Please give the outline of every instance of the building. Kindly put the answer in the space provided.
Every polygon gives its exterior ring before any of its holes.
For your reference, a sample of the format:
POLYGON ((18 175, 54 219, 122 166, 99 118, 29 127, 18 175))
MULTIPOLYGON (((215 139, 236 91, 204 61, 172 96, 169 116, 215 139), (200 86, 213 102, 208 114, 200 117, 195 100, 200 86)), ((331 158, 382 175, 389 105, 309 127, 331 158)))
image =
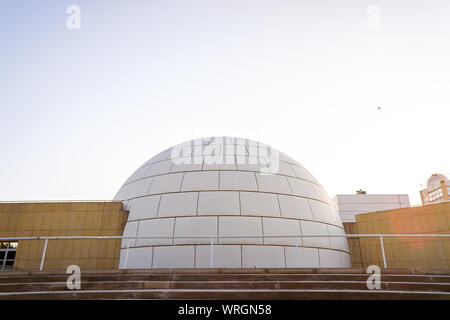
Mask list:
POLYGON ((423 204, 425 205, 439 203, 447 201, 450 201, 450 181, 445 175, 441 174, 432 174, 432 176, 428 179, 427 184, 427 188, 420 191, 421 199, 423 204))
MULTIPOLYGON (((49 240, 43 269, 63 269, 72 263, 84 268, 151 268, 180 267, 197 268, 213 266, 224 267, 350 267, 351 263, 347 240, 343 237, 331 237, 327 235, 344 235, 344 228, 325 191, 313 176, 295 160, 268 146, 254 141, 227 137, 194 140, 171 148, 157 155, 139 167, 122 186, 112 202, 98 202, 0 203, 0 237, 87 236, 159 236, 159 239, 66 239, 49 240), (324 238, 304 237, 309 234, 324 234, 324 238), (211 241, 215 258, 211 259, 211 241)), ((4 263, 19 269, 38 269, 45 244, 44 240, 23 239, 4 243, 7 258, 4 263)))
POLYGON ((121 252, 120 267, 135 268, 198 268, 210 266, 210 243, 214 244, 214 267, 266 267, 349 267, 351 263, 346 238, 306 238, 301 236, 309 234, 344 235, 343 225, 328 196, 318 181, 298 162, 268 146, 251 140, 226 137, 216 137, 189 141, 161 152, 138 168, 122 186, 113 200, 125 202, 129 214, 123 236, 137 236, 154 235, 166 238, 154 239, 124 239, 121 252), (260 236, 276 236, 291 235, 299 238, 263 238, 260 236), (248 236, 243 239, 236 236, 248 236))
MULTIPOLYGON (((368 194, 360 191, 353 195, 337 195, 332 200, 342 219, 346 234, 450 234, 450 203, 425 206, 410 207, 408 195, 404 194, 368 194)), ((405 268, 409 267, 446 269, 450 268, 450 238, 389 237, 383 239, 388 268, 405 268)), ((366 267, 370 265, 383 265, 380 238, 349 237, 348 242, 353 267, 366 267)))
MULTIPOLYGON (((317 180, 295 160, 268 146, 250 140, 222 137, 195 140, 167 149, 146 162, 127 179, 112 201, 46 202, 0 202, 0 269, 37 270, 63 270, 74 264, 84 269, 153 268, 189 268, 228 267, 232 268, 351 267, 366 267, 372 264, 383 265, 380 241, 379 237, 367 238, 356 236, 349 239, 331 236, 350 234, 450 234, 450 202, 410 208, 407 195, 368 195, 361 191, 355 195, 339 195, 334 199, 339 213, 334 208, 327 194, 317 180), (35 237, 70 237, 74 236, 92 237, 80 239, 38 239, 35 237), (141 237, 101 239, 97 236, 141 237), (306 237, 319 234, 325 237, 306 237)), ((384 246, 388 267, 450 269, 450 238, 401 236, 384 238, 384 246)))
POLYGON ((409 196, 406 194, 366 194, 365 191, 360 190, 355 194, 339 194, 332 198, 332 202, 339 214, 343 223, 356 222, 356 216, 360 214, 379 211, 390 210, 410 207, 409 196))
MULTIPOLYGON (((0 202, 0 270, 11 266, 17 269, 39 269, 45 240, 28 240, 2 241, 1 238, 18 237, 78 236, 121 236, 129 213, 122 209, 122 202, 103 201, 99 202, 90 201, 88 202, 0 202)), ((119 265, 120 239, 78 239, 62 240, 49 240, 45 258, 44 269, 53 270, 66 269, 68 265, 74 264, 86 269, 117 269, 119 265)))
MULTIPOLYGON (((406 236, 394 237, 383 237, 383 243, 388 268, 415 268, 438 269, 450 269, 450 237, 408 237, 407 234, 450 234, 450 202, 382 211, 356 215, 356 222, 343 224, 347 234, 401 234, 406 236)), ((352 267, 365 267, 372 265, 383 266, 382 252, 379 237, 368 238, 364 237, 349 238, 349 246, 352 258, 352 267)))

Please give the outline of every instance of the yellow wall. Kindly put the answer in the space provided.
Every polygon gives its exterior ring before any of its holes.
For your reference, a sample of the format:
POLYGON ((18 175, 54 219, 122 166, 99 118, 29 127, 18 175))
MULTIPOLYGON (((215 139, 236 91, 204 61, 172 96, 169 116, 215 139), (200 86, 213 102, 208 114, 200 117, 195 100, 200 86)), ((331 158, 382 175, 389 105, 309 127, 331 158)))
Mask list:
MULTIPOLYGON (((363 267, 361 249, 360 242, 360 238, 358 237, 349 237, 347 239, 351 257, 352 267, 356 268, 360 268, 363 267)), ((343 223, 346 235, 347 234, 359 234, 358 230, 357 223, 343 223)))
MULTIPOLYGON (((416 207, 362 214, 356 216, 356 230, 361 234, 371 234, 375 233, 394 234, 450 234, 450 202, 416 207)), ((385 237, 384 244, 388 268, 427 268, 450 269, 450 238, 431 238, 385 237)), ((351 245, 352 258, 360 256, 362 261, 352 260, 353 265, 358 267, 362 263, 363 267, 373 264, 383 266, 382 256, 379 238, 359 238, 360 248, 355 244, 351 245)), ((350 226, 346 224, 346 233, 350 226)))
MULTIPOLYGON (((65 202, 43 203, 0 203, 0 237, 41 236, 122 236, 128 213, 122 209, 122 202, 65 202)), ((394 234, 430 233, 443 234, 450 234, 450 202, 438 204, 363 214, 356 216, 357 223, 344 223, 346 234, 371 234, 375 233, 394 234)), ((94 239, 90 240, 49 240, 44 269, 66 269, 67 265, 75 264, 83 268, 113 269, 118 267, 121 241, 117 239, 109 239, 101 240, 94 239)), ((428 238, 386 237, 384 241, 388 267, 393 268, 429 268, 450 269, 450 238, 428 238)), ((372 264, 383 266, 379 238, 348 238, 353 267, 366 267, 372 264)), ((20 240, 14 266, 18 269, 38 269, 45 240, 20 240)))
MULTIPOLYGON (((122 202, 59 202, 49 203, 37 202, 35 203, 0 203, 0 237, 43 236, 121 236, 126 222, 128 213, 122 210, 122 202)), ((65 269, 68 265, 75 264, 83 268, 111 269, 118 268, 121 241, 117 239, 107 239, 103 240, 92 239, 88 240, 49 240, 45 259, 44 270, 65 269)), ((18 269, 39 269, 44 244, 44 240, 20 240, 17 251, 14 266, 18 269)))

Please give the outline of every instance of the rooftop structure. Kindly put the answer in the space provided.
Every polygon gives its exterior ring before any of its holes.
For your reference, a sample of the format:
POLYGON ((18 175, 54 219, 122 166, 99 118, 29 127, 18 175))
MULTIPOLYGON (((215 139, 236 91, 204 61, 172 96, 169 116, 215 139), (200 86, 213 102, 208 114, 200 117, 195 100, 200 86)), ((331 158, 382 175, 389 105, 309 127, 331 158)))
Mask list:
POLYGON ((420 191, 421 196, 422 204, 426 205, 450 201, 450 181, 445 175, 436 173, 431 175, 427 182, 427 187, 420 191))
POLYGON ((339 214, 343 223, 350 222, 356 222, 356 215, 366 213, 410 207, 409 196, 406 194, 368 194, 364 191, 358 190, 356 194, 340 194, 333 197, 332 202, 339 214))

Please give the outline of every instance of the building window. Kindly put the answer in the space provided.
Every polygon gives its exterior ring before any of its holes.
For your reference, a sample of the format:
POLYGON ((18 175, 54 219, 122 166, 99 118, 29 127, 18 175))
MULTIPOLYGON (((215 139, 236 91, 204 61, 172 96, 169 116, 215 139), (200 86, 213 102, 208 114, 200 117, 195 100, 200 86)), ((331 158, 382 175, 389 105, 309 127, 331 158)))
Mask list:
POLYGON ((13 267, 16 254, 17 246, 18 246, 18 242, 0 242, 0 270, 4 270, 13 267))

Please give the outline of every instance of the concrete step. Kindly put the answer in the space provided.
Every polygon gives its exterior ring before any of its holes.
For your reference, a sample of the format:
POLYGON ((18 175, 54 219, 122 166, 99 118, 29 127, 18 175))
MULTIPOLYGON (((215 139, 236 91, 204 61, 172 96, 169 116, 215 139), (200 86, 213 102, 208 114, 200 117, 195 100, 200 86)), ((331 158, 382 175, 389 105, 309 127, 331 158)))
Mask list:
MULTIPOLYGON (((182 273, 165 274, 161 273, 131 273, 113 274, 102 273, 96 274, 86 274, 82 272, 81 277, 83 281, 95 282, 96 281, 246 281, 324 281, 330 280, 339 281, 366 281, 370 274, 272 274, 239 274, 235 273, 229 274, 218 274, 210 273, 202 274, 196 273, 192 274, 182 273)), ((382 274, 381 278, 383 282, 405 282, 450 283, 450 276, 444 275, 430 275, 382 274)), ((66 273, 53 275, 48 274, 44 275, 16 276, 0 277, 0 284, 9 283, 53 282, 65 282, 69 276, 66 273)))
MULTIPOLYGON (((330 280, 326 281, 200 281, 99 281, 89 282, 83 281, 81 290, 130 290, 134 289, 138 290, 145 289, 250 289, 260 289, 275 290, 279 289, 288 290, 300 289, 347 290, 369 290, 365 281, 333 281, 330 280)), ((4 293, 9 292, 57 291, 69 291, 65 282, 33 282, 31 283, 14 283, 0 284, 0 292, 4 293)), ((381 282, 381 290, 408 291, 429 291, 450 292, 450 283, 405 282, 381 282)))
MULTIPOLYGON (((142 274, 146 273, 155 274, 228 274, 366 274, 366 270, 362 268, 199 268, 195 269, 189 268, 178 268, 174 269, 163 268, 159 269, 83 269, 83 274, 134 274, 142 274)), ((450 270, 432 269, 417 269, 411 268, 385 269, 381 268, 381 274, 407 274, 430 275, 446 275, 450 276, 450 270)), ((43 271, 33 270, 27 271, 19 271, 0 273, 0 277, 19 276, 46 275, 66 275, 65 271, 61 270, 45 270, 43 271)))
MULTIPOLYGON (((306 274, 306 270, 298 269, 284 269, 279 273, 269 269, 260 270, 256 269, 251 273, 244 269, 240 272, 241 269, 223 270, 217 269, 192 269, 186 270, 182 269, 164 270, 153 269, 151 270, 98 270, 95 272, 83 270, 81 274, 83 281, 137 281, 141 280, 156 281, 207 281, 212 280, 217 281, 228 280, 237 281, 241 280, 262 281, 272 280, 277 281, 313 281, 338 280, 366 281, 370 274, 358 273, 351 269, 346 273, 339 273, 340 269, 327 269, 328 272, 316 272, 322 270, 312 269, 306 269, 311 272, 306 274)), ((10 272, 7 274, 0 274, 0 283, 11 283, 50 282, 54 281, 58 282, 62 282, 66 280, 68 276, 65 272, 45 272, 10 272)), ((450 283, 450 275, 444 274, 426 274, 404 273, 393 270, 389 274, 385 269, 381 276, 383 281, 401 282, 405 281, 418 282, 450 283)))
POLYGON ((66 286, 67 274, 63 271, 43 271, 9 272, 0 275, 0 299, 222 299, 375 299, 450 299, 450 273, 445 271, 424 270, 408 269, 383 269, 381 277, 381 290, 368 290, 366 282, 369 276, 363 269, 152 269, 148 270, 82 270, 82 289, 77 291, 68 290, 66 286))
POLYGON ((306 300, 329 299, 370 300, 410 299, 420 300, 427 299, 449 300, 450 296, 448 293, 424 291, 397 291, 375 290, 263 290, 227 290, 223 289, 215 290, 202 289, 198 290, 192 289, 187 290, 181 289, 159 290, 161 289, 147 289, 145 290, 105 290, 67 291, 50 291, 4 293, 0 293, 0 300, 7 300, 11 299, 18 300, 62 300, 95 299, 151 299, 216 300, 290 300, 304 299, 306 300))

